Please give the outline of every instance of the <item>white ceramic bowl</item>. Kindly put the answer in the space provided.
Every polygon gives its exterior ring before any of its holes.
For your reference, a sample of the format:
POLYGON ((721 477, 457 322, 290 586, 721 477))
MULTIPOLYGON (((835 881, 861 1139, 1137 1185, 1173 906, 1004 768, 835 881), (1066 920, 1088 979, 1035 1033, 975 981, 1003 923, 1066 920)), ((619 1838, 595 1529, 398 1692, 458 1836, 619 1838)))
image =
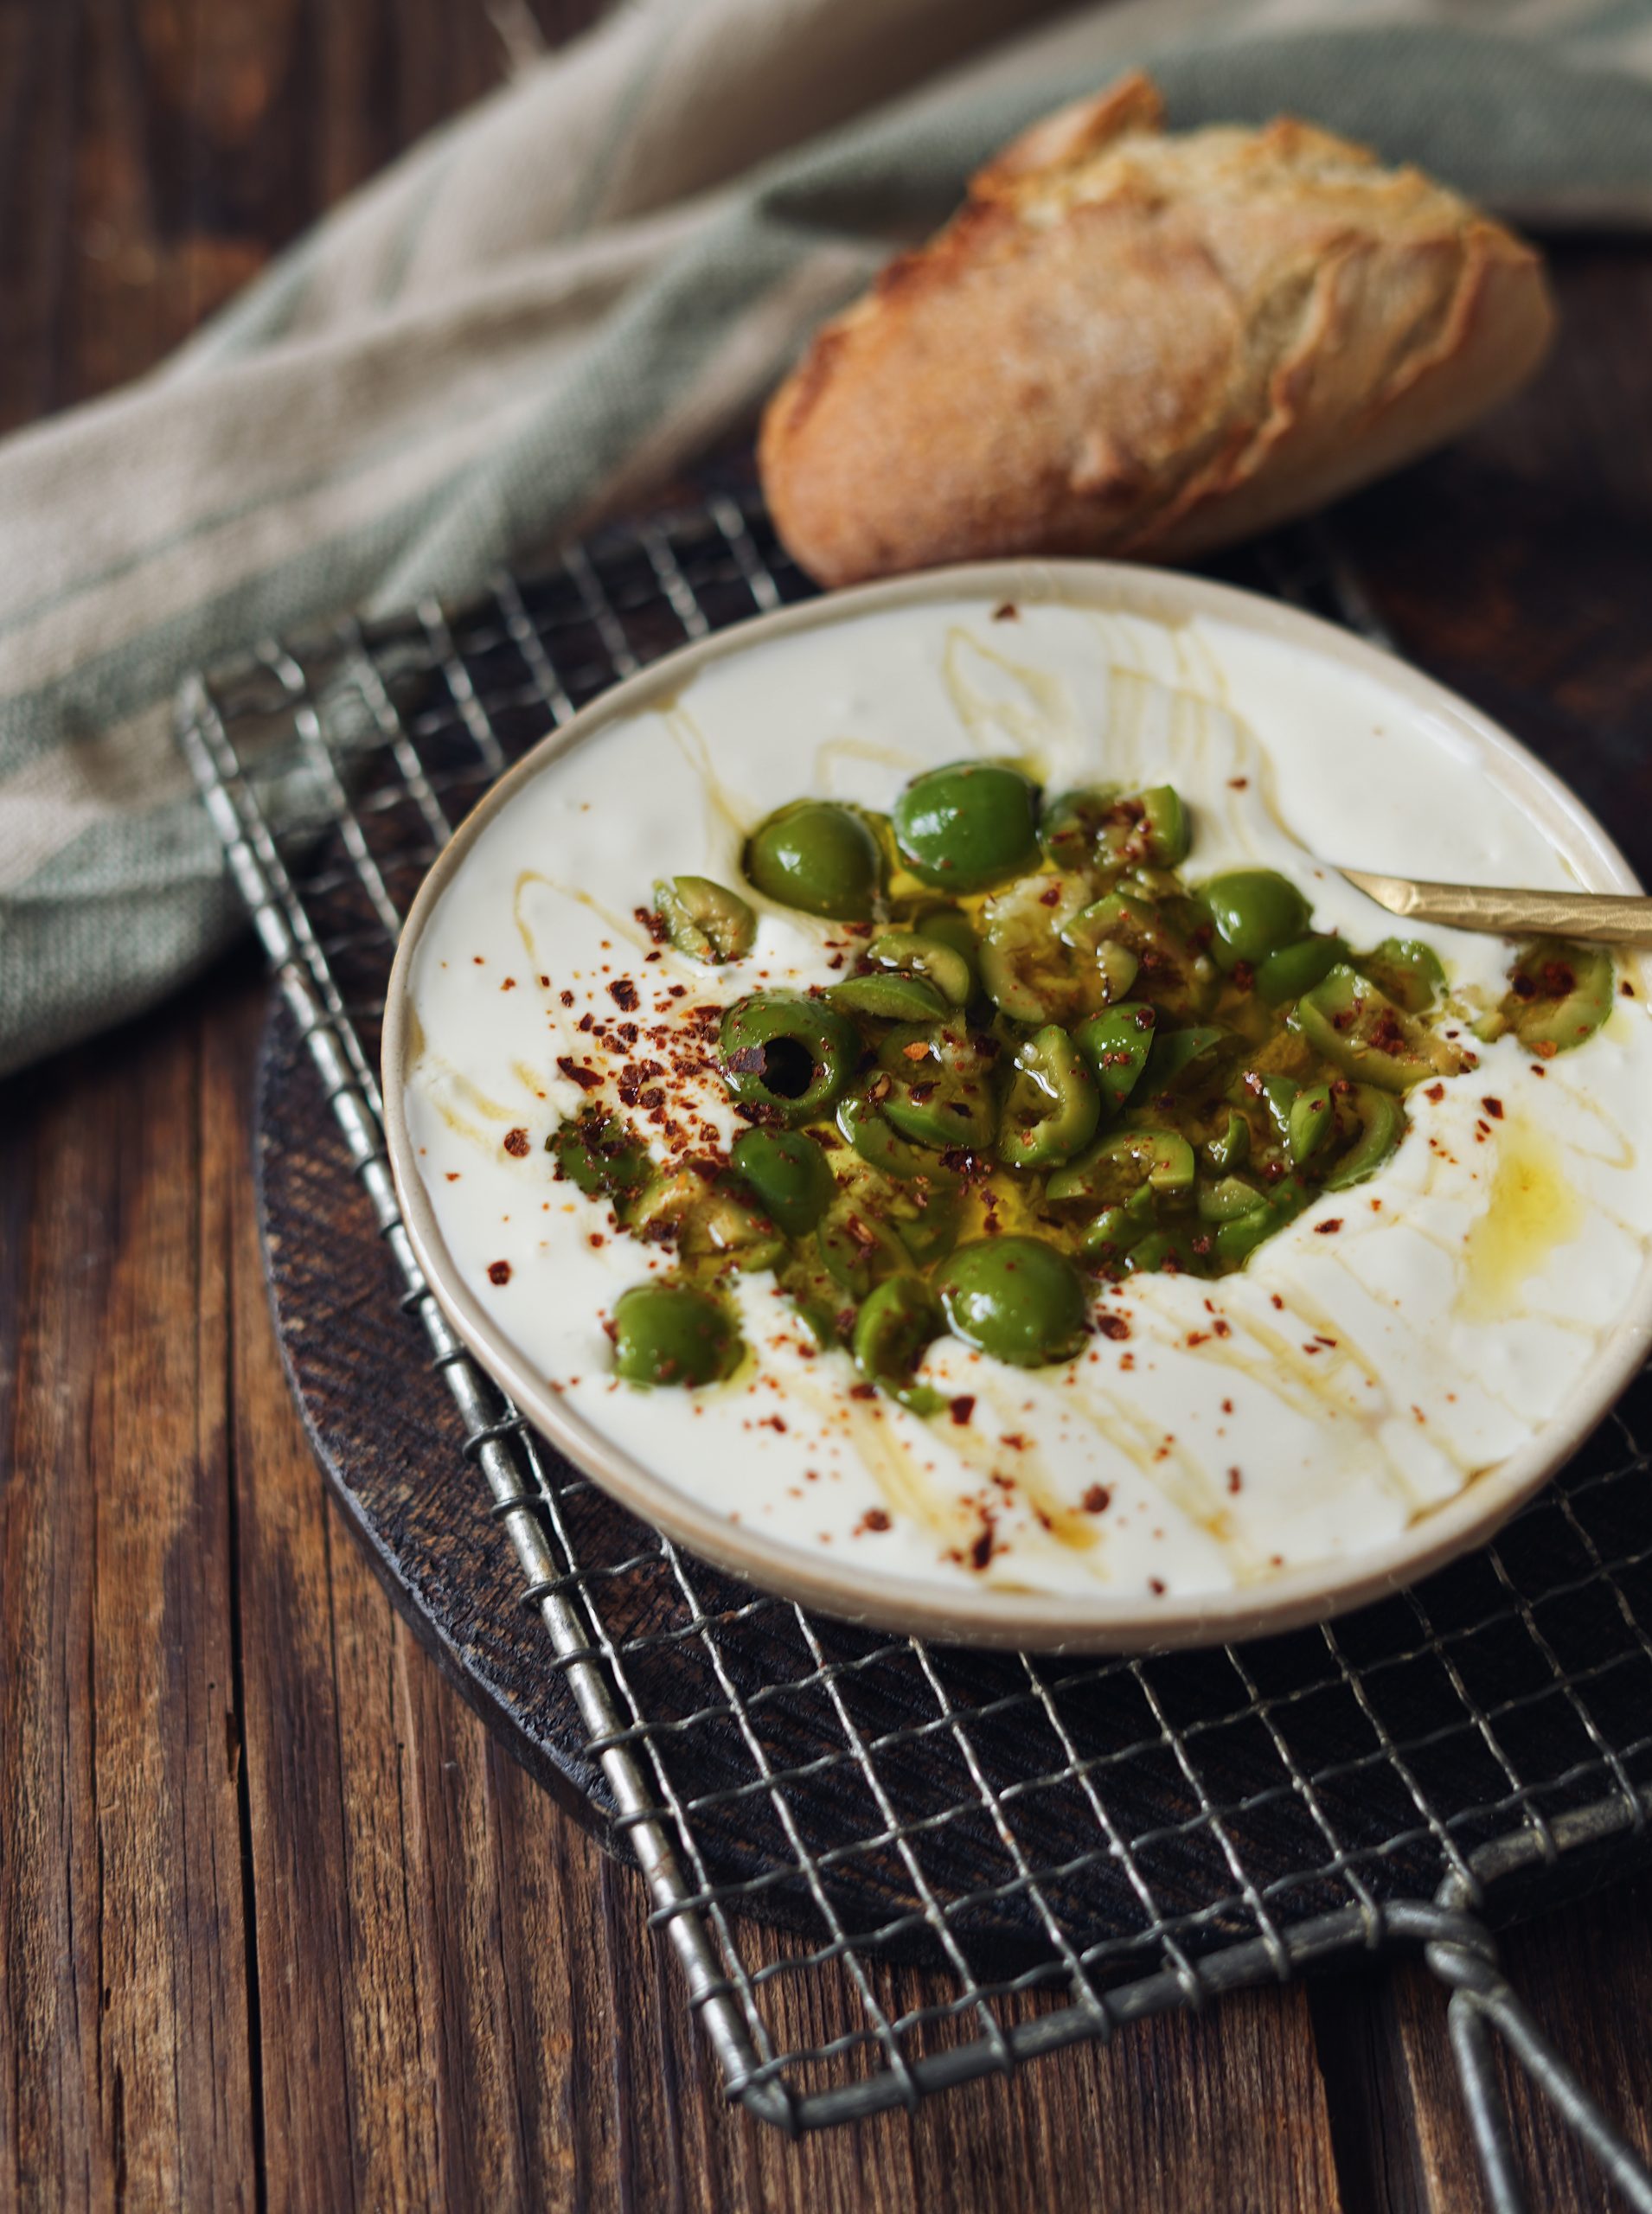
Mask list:
POLYGON ((466 854, 504 809, 573 751, 599 745, 614 722, 676 694, 701 669, 789 631, 851 626, 867 612, 971 595, 1026 605, 1048 599, 1175 623, 1202 616, 1331 658, 1379 682, 1396 718, 1478 765, 1538 822, 1585 888, 1637 892, 1629 865, 1576 797, 1511 737, 1444 688, 1345 632, 1271 601, 1175 573, 1101 563, 1021 561, 937 572, 824 598, 719 632, 616 686, 533 750, 477 807, 434 865, 407 919, 389 987, 383 1046, 384 1100, 390 1158, 408 1231, 426 1277, 453 1327, 480 1362, 553 1444, 634 1512, 730 1574, 835 1616, 940 1640, 1041 1649, 1141 1650, 1257 1637, 1330 1616, 1413 1582, 1487 1538, 1570 1456, 1642 1363, 1652 1341, 1652 1261, 1647 1262, 1618 1319, 1562 1404, 1522 1447, 1378 1548, 1294 1569, 1236 1589, 1146 1601, 1137 1596, 1050 1597, 987 1589, 951 1590, 780 1539, 699 1502, 603 1437, 548 1386, 469 1289, 443 1237, 419 1169, 404 1108, 403 1078, 411 1043, 409 982, 420 939, 466 854))

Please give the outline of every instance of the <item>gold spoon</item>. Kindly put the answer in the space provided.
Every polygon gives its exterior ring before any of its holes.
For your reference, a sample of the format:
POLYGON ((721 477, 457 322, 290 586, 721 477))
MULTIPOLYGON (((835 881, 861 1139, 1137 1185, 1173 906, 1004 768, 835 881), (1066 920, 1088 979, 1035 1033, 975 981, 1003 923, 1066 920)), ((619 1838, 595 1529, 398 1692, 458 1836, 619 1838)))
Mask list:
POLYGON ((1509 935, 1547 934, 1596 942, 1652 947, 1652 897, 1484 887, 1408 879, 1345 868, 1337 873, 1393 915, 1468 930, 1509 935))

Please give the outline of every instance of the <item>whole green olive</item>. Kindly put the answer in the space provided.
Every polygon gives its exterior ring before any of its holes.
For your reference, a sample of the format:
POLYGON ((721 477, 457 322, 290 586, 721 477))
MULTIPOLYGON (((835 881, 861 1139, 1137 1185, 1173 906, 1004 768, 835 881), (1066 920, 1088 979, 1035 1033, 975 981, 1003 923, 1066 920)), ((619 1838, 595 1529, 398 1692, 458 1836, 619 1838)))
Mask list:
POLYGON ((1066 1360, 1081 1348, 1087 1333, 1088 1302, 1084 1282, 1073 1263, 1054 1247, 1034 1237, 1006 1236, 974 1241, 958 1248, 938 1273, 934 1283, 952 1332, 965 1343, 989 1356, 1016 1366, 1034 1367, 1066 1360))
POLYGON ((836 1187, 825 1154, 816 1141, 803 1132, 754 1129, 744 1131, 734 1140, 730 1156, 732 1168, 755 1196, 765 1213, 789 1238, 798 1238, 814 1228, 834 1196, 836 1187))
POLYGON ((805 799, 781 808, 760 823, 747 841, 744 861, 746 876, 756 888, 778 904, 819 917, 851 921, 872 918, 881 880, 881 855, 874 831, 857 811, 836 803, 805 799))
POLYGON ((928 1344, 943 1331, 944 1319, 938 1301, 920 1278, 905 1274, 890 1277, 873 1290, 861 1309, 853 1335, 853 1356, 863 1378, 916 1413, 927 1416, 942 1412, 946 1402, 934 1388, 917 1383, 913 1373, 928 1344))
POLYGON ((679 1280, 663 1279, 633 1285, 616 1301, 611 1319, 616 1374, 630 1384, 697 1387, 727 1377, 739 1364, 744 1347, 731 1315, 714 1296, 679 1280))
POLYGON ((1201 895, 1213 921, 1216 935, 1215 956, 1221 965, 1230 969, 1241 961, 1255 965, 1277 949, 1292 944, 1308 935, 1310 921, 1309 905, 1299 888, 1285 876, 1267 869, 1241 869, 1220 874, 1201 887, 1201 895))
POLYGON ((982 889, 1028 870, 1037 861, 1036 789, 1020 771, 1001 764, 978 761, 956 764, 920 775, 906 786, 893 809, 893 826, 901 857, 912 873, 923 881, 962 893, 982 889))
POLYGON ((829 1105, 853 1075, 859 1048, 854 1030, 846 1019, 824 1002, 798 993, 778 992, 753 995, 733 1003, 725 1013, 720 1030, 719 1050, 725 1082, 740 1104, 764 1110, 766 1119, 793 1126, 810 1119, 829 1105))

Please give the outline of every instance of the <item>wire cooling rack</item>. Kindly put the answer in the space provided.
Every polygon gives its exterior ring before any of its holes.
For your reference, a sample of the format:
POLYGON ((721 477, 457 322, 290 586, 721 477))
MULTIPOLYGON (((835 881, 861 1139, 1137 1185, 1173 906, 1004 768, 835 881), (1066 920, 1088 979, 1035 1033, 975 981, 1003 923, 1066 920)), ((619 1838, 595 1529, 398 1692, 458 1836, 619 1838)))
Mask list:
MULTIPOLYGON (((900 2104, 1169 2009, 1399 1941, 1417 1942, 1450 1990, 1450 2028, 1494 2206, 1507 2214, 1524 2204, 1490 2058, 1494 2026, 1636 2205, 1652 2209, 1652 2184, 1539 2033, 1498 1971, 1489 1923, 1566 1897, 1644 1859, 1652 1773, 1652 1495, 1636 1430, 1652 1411, 1645 1375, 1566 1471, 1488 1548, 1419 1587, 1326 1628, 1219 1653, 1108 1660, 972 1654, 853 1632, 731 1585, 621 1515, 529 1430, 464 1353, 424 1285, 400 1223, 379 1126, 378 1030, 394 943, 419 880, 454 826, 506 765, 605 686, 685 639, 809 594, 738 479, 651 522, 604 531, 533 578, 503 577, 482 601, 265 643, 234 668, 190 679, 180 700, 180 739, 385 1241, 387 1282, 453 1395, 471 1463, 515 1555, 612 1820, 641 1868, 732 2096, 788 2132, 823 2127, 900 2104), (894 2014, 881 1965, 919 1944, 933 1964, 931 2003, 894 2014), (790 2049, 775 2029, 779 1979, 809 1980, 819 2041, 790 2049), (759 1946, 753 1912, 791 1922, 798 1942, 759 1946)), ((1230 573, 1381 637, 1356 579, 1323 533, 1269 540, 1230 573)))

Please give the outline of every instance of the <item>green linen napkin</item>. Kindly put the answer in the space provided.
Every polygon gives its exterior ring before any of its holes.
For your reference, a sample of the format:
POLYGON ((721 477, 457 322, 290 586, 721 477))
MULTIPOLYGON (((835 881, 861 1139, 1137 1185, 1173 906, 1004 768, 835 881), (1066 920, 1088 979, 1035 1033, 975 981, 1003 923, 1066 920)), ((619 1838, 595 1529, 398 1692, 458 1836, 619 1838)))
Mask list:
POLYGON ((239 912, 171 734, 172 700, 182 675, 275 632, 349 609, 386 613, 426 592, 462 596, 497 566, 631 501, 748 416, 820 319, 861 285, 893 247, 943 221, 972 167, 1037 114, 1143 64, 1161 81, 1175 127, 1297 112, 1426 169, 1539 229, 1652 220, 1652 0, 1138 0, 1059 16, 1010 0, 631 0, 576 46, 533 66, 348 202, 154 375, 0 444, 0 1072, 147 1007, 222 945, 239 912))

